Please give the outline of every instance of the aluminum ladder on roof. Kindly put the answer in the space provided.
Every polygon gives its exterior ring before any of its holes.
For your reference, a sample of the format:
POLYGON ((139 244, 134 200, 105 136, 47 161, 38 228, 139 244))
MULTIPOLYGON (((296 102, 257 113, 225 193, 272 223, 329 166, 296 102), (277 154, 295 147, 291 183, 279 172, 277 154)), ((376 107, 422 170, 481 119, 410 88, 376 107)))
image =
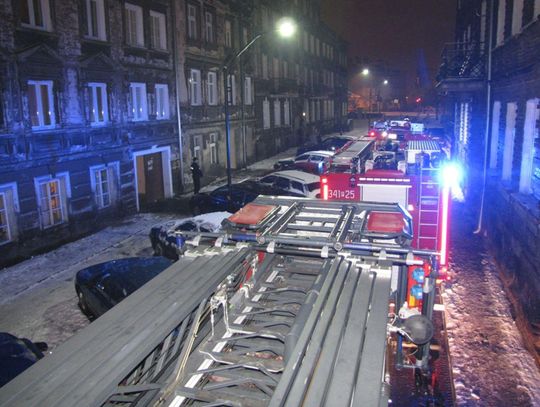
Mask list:
POLYGON ((418 194, 419 194, 418 213, 418 232, 416 238, 417 248, 422 249, 439 250, 439 233, 438 229, 440 216, 440 192, 439 183, 435 178, 436 169, 430 168, 423 168, 423 162, 420 170, 418 194), (434 228, 434 234, 430 233, 434 228))

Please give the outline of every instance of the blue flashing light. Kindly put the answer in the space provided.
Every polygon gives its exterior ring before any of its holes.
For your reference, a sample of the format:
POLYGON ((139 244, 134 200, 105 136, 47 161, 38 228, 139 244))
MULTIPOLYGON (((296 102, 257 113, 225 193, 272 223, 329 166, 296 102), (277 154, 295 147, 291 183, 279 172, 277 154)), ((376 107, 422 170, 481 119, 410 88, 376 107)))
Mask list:
POLYGON ((421 268, 415 268, 412 273, 412 278, 416 281, 420 283, 422 283, 424 282, 425 274, 423 269, 421 268))
POLYGON ((459 187, 463 178, 463 171, 462 166, 455 162, 446 162, 442 167, 440 173, 440 180, 443 185, 450 188, 454 188, 459 187))
POLYGON ((185 238, 183 236, 179 235, 180 236, 176 236, 176 244, 178 249, 182 249, 184 247, 185 243, 185 238))
POLYGON ((423 298, 423 294, 422 285, 421 285, 418 284, 411 287, 410 292, 411 296, 413 296, 416 300, 420 300, 423 298))

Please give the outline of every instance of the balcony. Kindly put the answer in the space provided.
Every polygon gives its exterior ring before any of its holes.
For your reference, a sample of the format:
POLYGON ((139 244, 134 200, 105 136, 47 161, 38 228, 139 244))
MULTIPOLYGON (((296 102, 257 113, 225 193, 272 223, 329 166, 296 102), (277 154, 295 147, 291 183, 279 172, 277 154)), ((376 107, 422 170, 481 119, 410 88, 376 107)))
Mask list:
POLYGON ((437 87, 442 90, 453 92, 466 91, 476 91, 481 90, 485 87, 486 73, 486 60, 487 54, 485 50, 485 44, 477 42, 472 42, 468 43, 447 43, 442 54, 442 59, 437 78, 437 87))

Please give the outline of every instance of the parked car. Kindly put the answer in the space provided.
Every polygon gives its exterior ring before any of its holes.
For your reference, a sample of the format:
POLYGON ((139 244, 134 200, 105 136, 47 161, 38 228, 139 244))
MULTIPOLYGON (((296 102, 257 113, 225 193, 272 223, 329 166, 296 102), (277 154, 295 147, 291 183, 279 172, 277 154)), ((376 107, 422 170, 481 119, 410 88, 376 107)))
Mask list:
POLYGON ((287 170, 285 171, 280 171, 272 173, 259 179, 260 184, 272 186, 288 191, 290 193, 298 194, 305 197, 320 198, 320 180, 319 176, 312 174, 296 170, 287 170))
POLYGON ((319 143, 313 144, 307 144, 298 148, 296 155, 298 156, 306 152, 313 151, 329 151, 336 152, 346 147, 350 143, 354 141, 354 138, 349 136, 332 136, 325 139, 319 143))
POLYGON ((78 304, 83 313, 92 320, 100 316, 160 273, 172 264, 172 260, 162 257, 134 257, 114 260, 90 266, 77 272, 75 280, 75 288, 78 299, 78 304))
POLYGON ((253 180, 243 181, 243 182, 231 185, 231 196, 230 203, 227 197, 229 193, 229 189, 227 185, 222 186, 209 193, 200 193, 191 197, 190 206, 193 213, 197 214, 218 211, 236 212, 248 203, 253 201, 258 195, 277 195, 302 196, 299 194, 295 194, 283 189, 278 188, 268 185, 264 185, 253 180))
POLYGON ((310 151, 293 158, 280 160, 274 165, 274 169, 279 170, 296 169, 318 174, 322 173, 325 165, 334 154, 334 151, 310 151))
POLYGON ((33 342, 25 338, 20 338, 8 333, 0 332, 0 387, 6 384, 40 359, 44 357, 43 353, 48 349, 48 345, 43 342, 33 342))
POLYGON ((176 232, 194 231, 199 232, 216 232, 220 230, 222 221, 232 214, 228 212, 216 212, 202 215, 170 222, 160 226, 155 226, 151 228, 149 236, 155 256, 163 256, 173 260, 178 260, 179 256, 179 249, 181 249, 181 242, 177 240, 176 232))

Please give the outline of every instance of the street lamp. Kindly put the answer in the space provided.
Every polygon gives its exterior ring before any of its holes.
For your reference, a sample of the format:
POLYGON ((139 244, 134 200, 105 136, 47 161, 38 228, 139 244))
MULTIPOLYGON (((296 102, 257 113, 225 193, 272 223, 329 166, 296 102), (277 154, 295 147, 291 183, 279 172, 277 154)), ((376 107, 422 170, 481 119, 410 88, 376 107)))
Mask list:
POLYGON ((362 73, 363 76, 365 76, 369 75, 369 70, 368 68, 364 68, 361 73, 362 73))
POLYGON ((232 179, 231 158, 230 133, 229 99, 231 96, 231 85, 229 85, 229 71, 237 59, 241 57, 254 43, 262 37, 268 34, 278 34, 279 37, 286 38, 292 37, 296 32, 297 26, 293 19, 287 17, 283 17, 278 21, 274 30, 258 34, 250 41, 237 53, 227 60, 222 67, 224 77, 223 78, 225 98, 224 104, 225 122, 226 147, 227 165, 227 174, 228 200, 230 204, 232 179))
POLYGON ((389 81, 385 79, 383 82, 383 85, 388 85, 389 81))

